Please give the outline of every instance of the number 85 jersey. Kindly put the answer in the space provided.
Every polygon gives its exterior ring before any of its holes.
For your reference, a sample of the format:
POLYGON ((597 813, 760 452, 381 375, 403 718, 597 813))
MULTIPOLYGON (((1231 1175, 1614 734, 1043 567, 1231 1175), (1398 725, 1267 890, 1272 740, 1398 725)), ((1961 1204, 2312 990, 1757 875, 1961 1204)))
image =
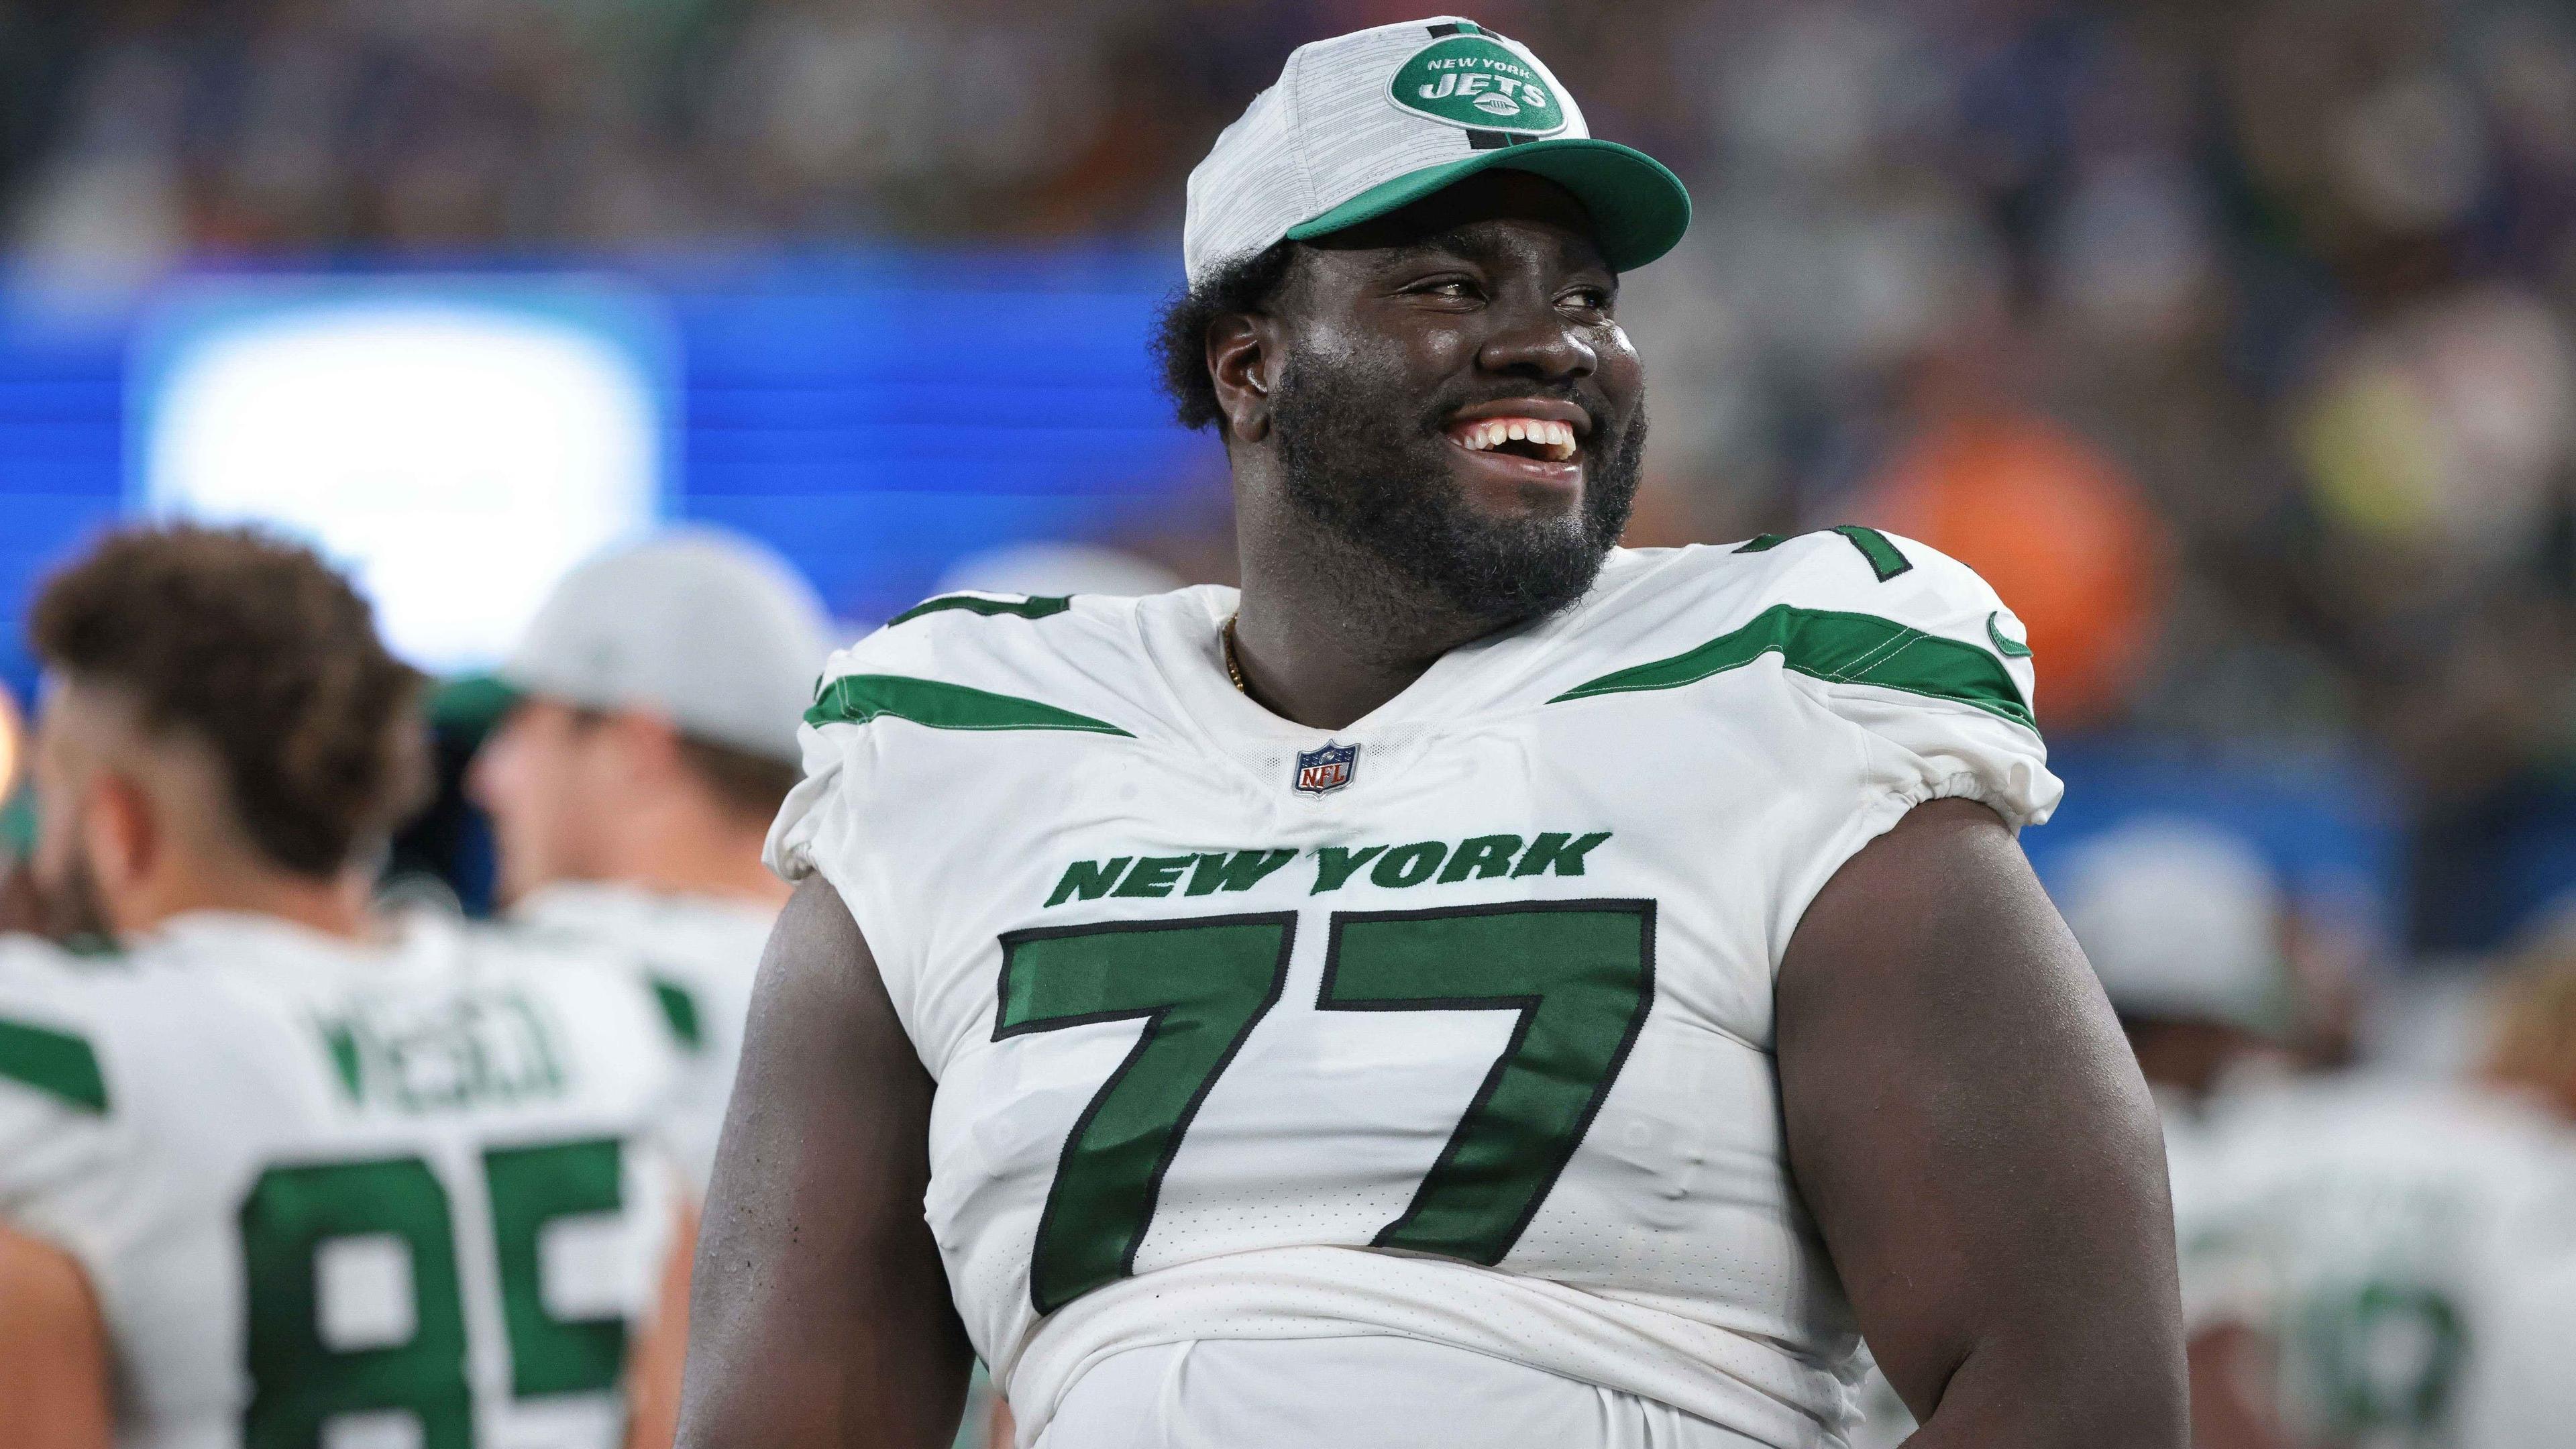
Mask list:
POLYGON ((895 1010, 936 1084, 926 1207, 968 1333, 1007 1387, 1027 1443, 1087 1368, 1123 1350, 1179 1340, 1394 1335, 1451 1345, 1658 1401, 1770 1446, 1840 1443, 1857 1343, 1846 1301, 1787 1174, 1772 1046, 1775 967, 1807 904, 1845 859, 1927 799, 1978 799, 2015 826, 2044 819, 2059 795, 2031 715, 2032 672, 2020 625, 1970 570, 1920 545, 1850 528, 1739 547, 1614 552, 1592 592, 1568 611, 1449 653, 1399 696, 1344 730, 1314 731, 1271 715, 1229 684, 1219 639, 1236 597, 1212 586, 1141 599, 937 597, 833 660, 807 718, 806 775, 771 834, 771 863, 792 878, 819 871, 843 896, 874 950, 895 1010))
POLYGON ((118 1441, 128 1449, 303 1449, 398 1442, 422 1449, 608 1449, 624 1438, 628 1344, 650 1321, 683 1187, 652 1131, 679 1079, 679 1052, 651 996, 617 963, 531 949, 506 935, 423 918, 386 943, 351 942, 257 915, 197 911, 171 920, 115 961, 82 965, 44 941, 0 936, 0 1225, 69 1253, 93 1289, 116 1367, 118 1441))

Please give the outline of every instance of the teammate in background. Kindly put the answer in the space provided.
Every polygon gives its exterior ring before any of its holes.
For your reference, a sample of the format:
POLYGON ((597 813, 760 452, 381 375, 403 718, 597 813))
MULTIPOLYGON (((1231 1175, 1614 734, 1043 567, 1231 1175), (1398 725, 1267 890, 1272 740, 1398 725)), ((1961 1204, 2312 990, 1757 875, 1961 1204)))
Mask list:
POLYGON ((2235 1079, 2290 1070, 2282 1039, 2294 1014, 2291 979, 2284 957, 2288 902, 2275 869, 2248 841, 2221 827, 2181 817, 2158 816, 2125 823, 2075 849, 2052 879, 2067 920, 2093 967, 2170 1122, 2188 1123, 2235 1079))
POLYGON ((498 865, 497 895, 509 918, 544 939, 608 950, 638 964, 692 1054, 688 1085, 670 1135, 700 1190, 713 1158, 759 956, 788 888, 761 864, 762 835, 799 774, 796 728, 830 644, 826 616, 810 588, 782 561, 757 545, 713 530, 688 530, 616 552, 579 567, 556 587, 499 676, 517 698, 471 766, 467 790, 492 821, 498 865))
POLYGON ((808 718, 807 773, 771 836, 772 861, 801 882, 770 946, 702 1238, 683 1440, 695 1449, 944 1442, 973 1345, 1006 1385, 1023 1445, 1829 1446, 1841 1441, 1861 1334, 1924 1424, 1916 1449, 2176 1449, 2184 1435, 2182 1352, 2167 1191, 2152 1105, 2093 977, 2012 839, 2054 806, 2019 624, 1972 572, 1926 548, 1860 528, 1678 551, 1618 551, 1644 444, 1641 366, 1615 314, 1618 277, 1672 246, 1688 220, 1680 183, 1643 154, 1586 137, 1575 104, 1529 51, 1457 18, 1381 27, 1302 47, 1194 173, 1167 359, 1184 422, 1221 425, 1234 477, 1244 586, 1105 600, 958 595, 931 600, 834 661, 808 718))
POLYGON ((2232 1333, 2245 1345, 2222 1372, 2195 1376, 2195 1413, 2205 1449, 2371 1449, 2384 1445, 2551 1449, 2566 1443, 2566 1416, 2536 1417, 2534 1402, 2565 1402, 2556 1373, 2530 1377, 2511 1366, 2565 1353, 2571 1323, 2566 1306, 2530 1297, 2529 1284, 2563 1278, 2576 1246, 2576 1137, 2524 1081, 2452 1086, 2347 1079, 2247 1094, 2213 1124, 2220 1198, 2200 1260, 2185 1257, 2185 1281, 2209 1273, 2218 1292, 2196 1292, 2195 1361, 2214 1336, 2232 1333))
POLYGON ((2506 1371, 2519 1358, 2564 1351, 2568 1310, 2521 1287, 2576 1262, 2576 1143, 2553 1114, 2576 1115, 2576 992, 2567 969, 2520 973, 2481 1088, 2295 1072, 2281 1035, 2295 1014, 2282 957, 2284 899, 2270 867, 2242 841, 2211 827, 2161 820, 2122 829, 2081 849, 2058 880, 2068 919, 2097 967, 2166 1111, 2198 1449, 2355 1449, 2398 1445, 2488 1449, 2549 1449, 2563 1441, 2566 1419, 2534 1416, 2552 1378, 2506 1371))
MULTIPOLYGON (((2562 1444, 2576 1418, 2576 1376, 2567 1372, 2567 1348, 2576 1342, 2576 1170, 2558 1178, 2558 1192, 2523 1237, 2508 1243, 2483 1303, 2482 1342, 2466 1384, 2462 1439, 2463 1449, 2523 1449, 2562 1444)), ((2493 1004, 2490 1038, 2482 1075, 2489 1086, 2557 1122, 2561 1152, 2576 1153, 2576 936, 2560 931, 2538 942, 2515 962, 2493 1004)))
POLYGON ((426 783, 416 675, 386 653, 364 600, 308 551, 249 532, 174 525, 115 534, 44 586, 29 627, 46 679, 33 768, 41 821, 28 881, 55 915, 123 948, 116 958, 81 962, 34 935, 0 936, 0 1433, 6 1447, 316 1445, 371 1431, 432 1449, 667 1443, 683 1323, 690 1218, 677 1170, 643 1143, 677 1069, 652 1001, 616 966, 537 960, 532 950, 450 927, 383 931, 368 907, 374 862, 426 783))

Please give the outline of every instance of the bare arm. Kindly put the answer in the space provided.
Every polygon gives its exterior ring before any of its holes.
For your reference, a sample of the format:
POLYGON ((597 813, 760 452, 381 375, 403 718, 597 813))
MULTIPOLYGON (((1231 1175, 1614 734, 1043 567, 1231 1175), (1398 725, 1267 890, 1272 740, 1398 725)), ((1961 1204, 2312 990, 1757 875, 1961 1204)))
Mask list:
POLYGON ((1791 1166, 1883 1370, 1922 1423, 1911 1449, 2178 1449, 2186 1442, 2185 1377, 2173 1234, 2161 1134, 2145 1087, 2089 968, 1998 817, 1979 804, 1944 800, 1920 807, 1845 865, 1814 901, 1786 951, 1777 987, 1777 1047, 1791 1166))
POLYGON ((83 1270, 68 1254, 44 1242, 0 1228, 0 1406, 0 1449, 107 1449, 112 1441, 108 1356, 103 1321, 83 1270))
POLYGON ((803 882, 782 914, 764 957, 700 1239, 679 1442, 690 1449, 770 1449, 781 1445, 924 1449, 948 1445, 956 1434, 971 1357, 921 1205, 928 1180, 928 1122, 933 1086, 893 1012, 869 949, 836 891, 818 877, 803 882))

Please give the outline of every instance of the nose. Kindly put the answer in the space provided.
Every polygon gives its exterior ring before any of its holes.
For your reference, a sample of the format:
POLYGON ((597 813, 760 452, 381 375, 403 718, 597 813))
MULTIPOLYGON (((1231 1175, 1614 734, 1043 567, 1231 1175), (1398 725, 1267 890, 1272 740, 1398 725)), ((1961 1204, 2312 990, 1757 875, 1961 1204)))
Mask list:
POLYGON ((1549 299, 1514 288, 1509 297, 1497 298, 1488 312, 1493 324, 1478 353, 1479 368, 1497 374, 1552 381, 1590 376, 1599 366, 1598 352, 1549 299))

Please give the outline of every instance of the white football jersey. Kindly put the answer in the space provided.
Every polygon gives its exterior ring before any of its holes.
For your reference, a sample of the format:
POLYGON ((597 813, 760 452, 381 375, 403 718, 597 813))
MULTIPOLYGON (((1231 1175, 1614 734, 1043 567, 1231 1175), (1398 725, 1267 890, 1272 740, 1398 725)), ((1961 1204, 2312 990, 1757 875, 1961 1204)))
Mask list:
POLYGON ((1230 685, 1219 646, 1235 593, 1211 586, 1140 599, 940 597, 834 658, 807 719, 806 776, 771 835, 772 864, 791 877, 819 870, 842 894, 876 954, 895 1009, 936 1083, 927 1209, 964 1322, 1033 1440, 1086 1367, 1125 1349, 1184 1340, 1399 1335, 1469 1349, 1673 1406, 1765 1445, 1838 1443, 1857 1343, 1847 1303, 1786 1172, 1772 1044, 1774 971, 1806 905, 1846 858, 1926 799, 1976 798, 2017 826, 2044 818, 2060 793, 2030 716, 2032 678, 2019 625, 1972 572, 1927 548, 1858 529, 1724 548, 1615 552, 1585 600, 1536 624, 1453 651, 1396 698, 1344 730, 1315 731, 1271 715, 1230 685))
POLYGON ((2569 1351, 2576 1343, 2576 1206, 2568 1206, 2513 1254, 2487 1297, 2460 1416, 2459 1449, 2562 1449, 2576 1420, 2576 1376, 2567 1372, 2569 1351))
POLYGON ((2562 1357, 2573 1339, 2547 1347, 2521 1341, 2548 1317, 2518 1291, 2535 1274, 2569 1262, 2576 1221, 2576 1144, 2561 1126, 2495 1098, 2407 1085, 2333 1081, 2259 1089, 2212 1110, 2200 1159, 2204 1188, 2184 1234, 2185 1297, 2200 1324, 2231 1317, 2263 1330, 2275 1345, 2280 1408, 2290 1428, 2307 1441, 2364 1446, 2549 1446, 2565 1440, 2500 1434, 2540 1385, 2493 1369, 2540 1350, 2562 1357))
POLYGON ((776 912, 748 902, 700 894, 677 894, 612 883, 557 883, 531 893, 512 908, 509 919, 537 939, 614 956, 639 970, 685 1051, 682 1087, 663 1131, 701 1196, 709 1177, 737 1065, 755 976, 776 912))
POLYGON ((134 1449, 295 1449, 399 1443, 426 1449, 606 1449, 622 1437, 626 1346, 651 1309, 684 1187, 643 1132, 672 1089, 673 1050, 653 1001, 617 966, 551 959, 491 932, 416 921, 393 947, 367 948, 265 917, 204 912, 176 918, 125 957, 84 962, 28 937, 0 938, 0 1220, 74 1254, 98 1297, 115 1361, 119 1442, 134 1449))

